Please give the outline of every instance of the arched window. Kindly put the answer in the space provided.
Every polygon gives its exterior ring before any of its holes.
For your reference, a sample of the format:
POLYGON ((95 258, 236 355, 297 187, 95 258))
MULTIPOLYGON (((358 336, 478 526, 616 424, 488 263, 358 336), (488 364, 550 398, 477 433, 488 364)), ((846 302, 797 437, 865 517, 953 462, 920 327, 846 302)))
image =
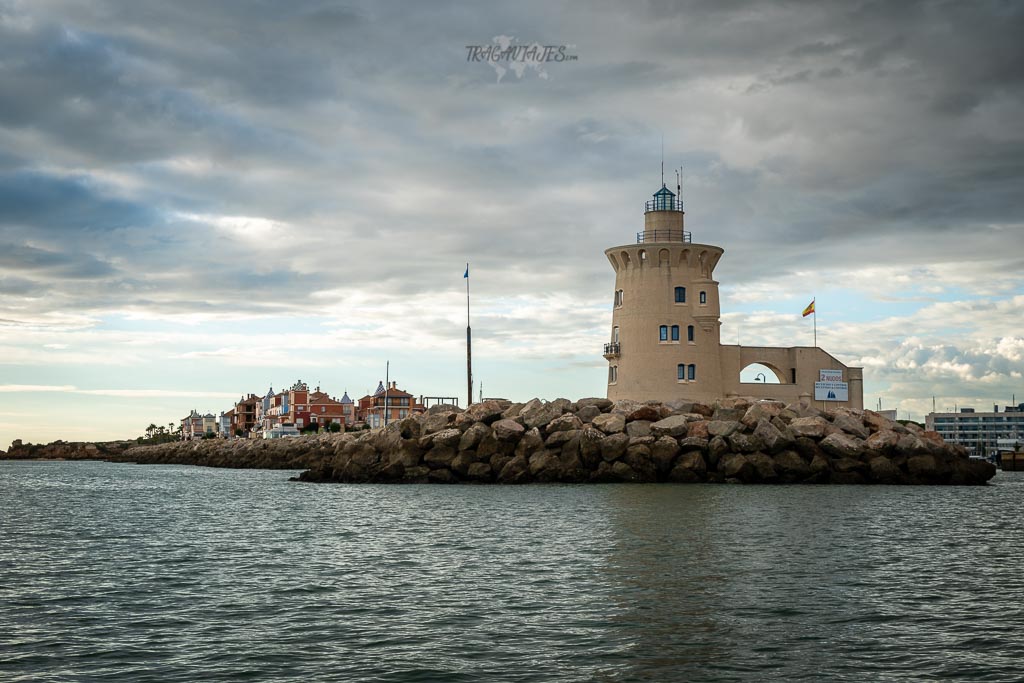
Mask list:
POLYGON ((677 381, 685 381, 686 364, 677 364, 677 381))
POLYGON ((688 381, 695 381, 696 367, 693 363, 688 366, 688 381))
POLYGON ((623 302, 623 290, 620 289, 615 291, 614 296, 614 307, 621 307, 623 302))
POLYGON ((614 384, 617 380, 617 366, 609 366, 609 371, 608 380, 609 384, 614 384))
POLYGON ((619 326, 614 326, 612 333, 612 343, 619 343, 619 326))
POLYGON ((707 296, 705 291, 701 291, 699 295, 699 301, 701 305, 706 305, 707 301, 707 296))
POLYGON ((695 329, 693 325, 688 325, 687 332, 688 342, 695 342, 695 329))
POLYGON ((663 342, 668 340, 668 326, 664 325, 659 326, 659 340, 663 342))
POLYGON ((685 303, 686 299, 686 288, 680 286, 674 288, 674 299, 675 303, 685 303))
POLYGON ((680 338, 680 329, 678 325, 673 325, 671 328, 671 341, 678 342, 680 338))

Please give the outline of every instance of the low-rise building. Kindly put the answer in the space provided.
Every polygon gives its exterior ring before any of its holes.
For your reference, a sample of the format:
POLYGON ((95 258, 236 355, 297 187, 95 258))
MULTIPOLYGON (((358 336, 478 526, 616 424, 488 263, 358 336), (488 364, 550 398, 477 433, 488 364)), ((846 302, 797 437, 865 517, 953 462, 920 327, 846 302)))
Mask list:
POLYGON ((376 428, 419 412, 423 412, 424 408, 410 393, 397 389, 397 382, 392 381, 386 389, 382 381, 373 394, 365 396, 359 400, 356 415, 356 420, 367 424, 372 428, 376 428))
POLYGON ((234 436, 240 436, 247 437, 253 430, 257 422, 258 407, 261 401, 255 394, 250 393, 247 397, 241 399, 235 405, 232 414, 232 419, 230 433, 234 436))
POLYGON ((356 421, 356 404, 348 395, 346 390, 340 400, 342 407, 342 411, 346 427, 350 427, 354 425, 356 421))
POLYGON ((945 441, 959 444, 965 447, 971 456, 978 457, 992 458, 1002 451, 1014 451, 1024 444, 1024 402, 1016 406, 1005 406, 1001 413, 995 405, 993 412, 976 412, 974 408, 961 408, 959 412, 929 413, 926 417, 926 429, 938 432, 945 441))
POLYGON ((201 414, 193 408, 190 414, 181 420, 181 436, 183 440, 190 440, 203 437, 208 434, 213 435, 218 432, 218 417, 211 413, 201 414))
POLYGON ((218 428, 217 432, 220 437, 225 438, 229 438, 233 436, 232 425, 234 414, 234 408, 226 412, 221 412, 218 421, 218 428))

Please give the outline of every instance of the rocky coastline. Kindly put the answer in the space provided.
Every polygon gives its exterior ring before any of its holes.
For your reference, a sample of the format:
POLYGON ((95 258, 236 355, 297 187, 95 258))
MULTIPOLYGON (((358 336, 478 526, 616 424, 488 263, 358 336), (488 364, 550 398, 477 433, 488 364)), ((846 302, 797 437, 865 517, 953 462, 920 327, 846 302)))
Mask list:
POLYGON ((142 446, 130 441, 99 444, 56 443, 44 445, 13 444, 5 458, 62 459, 96 459, 145 464, 182 464, 221 467, 305 470, 296 480, 307 482, 385 483, 496 483, 501 484, 610 482, 884 484, 985 485, 996 473, 993 464, 968 458, 965 450, 914 424, 896 423, 872 411, 821 410, 810 404, 730 398, 709 405, 685 401, 661 403, 586 398, 574 402, 566 399, 520 403, 487 400, 464 410, 451 406, 436 406, 425 413, 398 421, 381 430, 270 440, 216 439, 142 446))

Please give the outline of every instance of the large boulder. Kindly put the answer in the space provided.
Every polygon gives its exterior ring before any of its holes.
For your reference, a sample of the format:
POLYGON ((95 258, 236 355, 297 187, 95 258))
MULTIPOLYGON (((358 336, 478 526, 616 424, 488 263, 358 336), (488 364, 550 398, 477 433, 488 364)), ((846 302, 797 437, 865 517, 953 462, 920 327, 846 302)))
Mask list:
POLYGON ((874 432, 886 430, 891 431, 895 422, 883 416, 876 412, 869 410, 864 410, 862 417, 863 423, 868 427, 871 432, 874 432))
POLYGON ((836 411, 833 416, 832 424, 846 433, 857 437, 861 439, 866 439, 870 436, 870 431, 860 419, 849 413, 836 411))
POLYGON ((657 470, 654 462, 652 458, 650 447, 646 445, 631 445, 624 456, 621 461, 626 463, 637 475, 639 481, 654 482, 657 478, 657 470))
POLYGON ((896 432, 888 429, 877 431, 869 436, 865 443, 866 447, 870 450, 885 454, 889 454, 897 448, 900 437, 896 432))
POLYGON ((582 428, 583 424, 577 416, 571 413, 566 413, 554 419, 547 424, 546 431, 549 435, 558 432, 574 430, 578 430, 582 428))
POLYGON ((523 409, 519 417, 523 418, 524 424, 527 428, 532 428, 536 427, 542 429, 558 417, 567 412, 571 404, 567 399, 558 399, 545 403, 541 403, 532 405, 528 404, 523 409))
POLYGON ((562 445, 577 437, 579 432, 577 429, 572 429, 568 430, 561 430, 553 432, 545 439, 544 443, 546 448, 552 449, 561 448, 562 445))
POLYGON ((659 477, 665 477, 671 469, 676 456, 680 453, 680 447, 678 442, 673 438, 669 436, 662 436, 649 446, 651 457, 657 470, 659 477))
POLYGON ((689 426, 691 420, 689 415, 683 414, 681 415, 673 415, 653 423, 650 426, 651 433, 657 436, 667 436, 677 438, 688 436, 689 426))
POLYGON ((488 482, 492 480, 492 469, 489 463, 475 462, 470 464, 466 474, 468 479, 475 481, 479 481, 488 482))
POLYGON ((619 413, 607 413, 594 418, 591 423, 593 427, 607 434, 619 433, 624 431, 626 423, 625 416, 619 413))
POLYGON ((713 437, 718 436, 726 437, 738 432, 742 432, 743 428, 742 423, 737 420, 711 420, 707 426, 709 435, 713 437))
POLYGON ((586 407, 595 407, 601 412, 608 412, 612 407, 614 402, 609 399, 592 397, 593 398, 584 398, 576 401, 577 411, 586 407))
POLYGON ((626 424, 626 433, 632 438, 652 436, 651 428, 652 422, 645 420, 635 420, 626 424))
POLYGON ((628 412, 625 416, 627 423, 639 420, 649 422, 659 421, 662 417, 660 409, 658 405, 650 404, 643 404, 628 412))
POLYGON ((623 456, 630 444, 630 437, 623 433, 609 434, 601 440, 601 455, 604 461, 611 462, 617 460, 623 456))
MULTIPOLYGON (((787 427, 784 432, 779 430, 769 419, 763 418, 757 422, 752 435, 759 439, 764 445, 764 450, 770 454, 774 454, 789 448, 793 445, 794 441, 792 433, 787 427)), ((756 408, 756 403, 751 409, 756 408)))
POLYGON ((436 446, 457 447, 462 439, 463 434, 459 429, 453 428, 448 428, 435 433, 430 437, 432 445, 436 446))
POLYGON ((689 423, 687 437, 696 438, 710 439, 711 437, 708 427, 709 423, 707 420, 703 419, 689 423))
POLYGON ((489 425, 502 418, 503 412, 511 406, 509 401, 487 400, 473 405, 466 409, 465 414, 474 420, 489 425))
POLYGON ((746 413, 748 408, 746 407, 727 408, 719 405, 715 409, 712 418, 713 421, 719 421, 738 422, 742 420, 746 413))
POLYGON ((809 463, 793 450, 785 450, 774 455, 773 460, 775 469, 785 481, 802 481, 812 474, 809 463))
POLYGON ((438 406, 433 406, 422 418, 420 434, 427 435, 449 428, 454 422, 458 412, 451 410, 440 410, 433 412, 438 406))
POLYGON ((669 473, 668 477, 670 481, 685 483, 703 481, 707 473, 707 465, 704 459, 699 452, 694 451, 680 456, 675 466, 669 473))
POLYGON ((580 456, 584 466, 592 469, 596 467, 601 460, 601 443, 606 434, 589 426, 585 426, 579 432, 579 444, 580 456))
POLYGON ((538 428, 533 428, 526 431, 516 446, 515 451, 516 456, 522 455, 528 458, 535 452, 543 447, 544 439, 538 428))
POLYGON ((762 452, 755 452, 746 456, 748 461, 756 469, 758 480, 765 483, 772 483, 778 478, 773 459, 769 456, 762 452))
POLYGON ((763 420, 769 420, 773 417, 778 416, 782 408, 782 404, 778 402, 768 401, 760 401, 751 405, 740 420, 746 428, 753 429, 763 420))
POLYGON ((739 453, 751 453, 759 451, 764 447, 764 442, 758 437, 752 434, 746 434, 741 432, 737 432, 726 437, 726 440, 729 444, 732 451, 739 453))
POLYGON ((679 440, 678 442, 680 450, 684 452, 695 450, 703 451, 707 449, 710 441, 706 438, 688 436, 679 440))
POLYGON ((868 461, 871 478, 875 482, 883 484, 895 484, 902 483, 903 479, 903 475, 899 468, 894 465, 890 459, 884 456, 877 456, 868 461))
POLYGON ((629 482, 633 483, 641 481, 640 477, 636 471, 629 465, 625 462, 621 460, 616 460, 610 467, 612 481, 629 482))
MULTIPOLYGON (((491 428, 483 422, 476 422, 467 429, 462 435, 458 443, 458 449, 461 451, 476 449, 484 437, 491 433, 491 428)), ((434 442, 437 443, 436 437, 434 442)))
POLYGON ((524 426, 511 419, 504 418, 493 423, 491 427, 495 436, 499 441, 506 442, 517 442, 525 434, 526 430, 524 426))
POLYGON ((796 437, 806 437, 814 439, 820 439, 824 437, 826 429, 829 425, 828 421, 819 416, 811 416, 807 417, 800 417, 792 420, 788 425, 796 437))
POLYGON ((561 475, 561 465, 558 452, 545 449, 533 454, 529 459, 529 471, 536 481, 549 482, 558 481, 561 475))
POLYGON ((737 479, 743 482, 749 482, 754 480, 757 475, 757 470, 743 454, 728 453, 723 455, 718 463, 717 471, 727 478, 737 479))
POLYGON ((865 443, 863 440, 845 433, 834 433, 824 438, 819 444, 821 449, 835 458, 858 458, 863 452, 865 443))
POLYGON ((517 484, 524 483, 530 480, 529 460, 526 456, 518 455, 503 466, 497 476, 497 481, 500 483, 517 484))
POLYGON ((444 445, 436 445, 423 455, 423 462, 432 469, 443 468, 447 468, 457 455, 455 449, 450 446, 444 445))

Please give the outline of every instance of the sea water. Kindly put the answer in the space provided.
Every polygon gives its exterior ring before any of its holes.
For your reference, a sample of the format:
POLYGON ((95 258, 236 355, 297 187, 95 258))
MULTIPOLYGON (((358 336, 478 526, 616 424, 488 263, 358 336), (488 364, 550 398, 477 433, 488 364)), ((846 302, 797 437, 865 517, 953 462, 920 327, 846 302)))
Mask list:
POLYGON ((6 462, 0 462, 0 681, 529 681, 844 680, 1020 680, 1024 675, 1019 645, 1024 623, 1024 534, 1018 512, 1024 492, 1024 473, 1000 473, 989 487, 646 485, 578 485, 574 486, 310 485, 286 481, 294 473, 86 462, 6 462))

